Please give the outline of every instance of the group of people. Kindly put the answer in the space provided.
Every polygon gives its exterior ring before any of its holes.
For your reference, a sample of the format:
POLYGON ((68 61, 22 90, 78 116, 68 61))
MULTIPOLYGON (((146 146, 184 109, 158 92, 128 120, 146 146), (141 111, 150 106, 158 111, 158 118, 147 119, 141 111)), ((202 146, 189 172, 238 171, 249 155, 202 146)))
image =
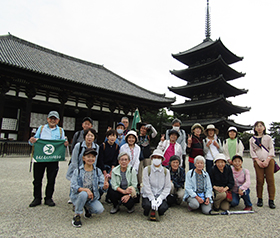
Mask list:
MULTIPOLYGON (((156 137, 157 131, 150 123, 137 123, 137 132, 133 130, 128 130, 129 121, 126 116, 116 125, 115 129, 109 128, 106 133, 106 138, 99 146, 96 142, 97 135, 93 127, 93 120, 87 116, 82 123, 83 130, 76 132, 72 142, 72 155, 66 176, 70 183, 70 198, 69 203, 73 203, 75 214, 72 221, 73 227, 81 227, 81 215, 88 219, 93 214, 99 214, 105 210, 99 199, 106 193, 105 201, 112 204, 111 214, 117 213, 122 205, 126 208, 128 213, 134 212, 135 204, 142 198, 142 207, 146 216, 152 221, 159 220, 159 216, 164 214, 169 207, 175 204, 180 205, 184 200, 187 204, 189 212, 200 208, 204 214, 211 214, 211 211, 226 210, 239 204, 240 198, 244 200, 245 206, 244 210, 252 211, 252 204, 250 198, 250 177, 249 170, 243 168, 243 144, 237 137, 237 129, 231 126, 228 130, 228 138, 222 143, 218 136, 219 130, 213 125, 208 125, 205 130, 198 122, 191 127, 191 134, 187 135, 181 127, 181 122, 178 118, 173 120, 171 129, 167 130, 165 135, 162 135, 159 144, 152 153, 150 146, 151 140, 156 137), (189 170, 186 174, 186 168, 185 161, 188 154, 189 170)), ((259 121, 254 126, 254 135, 250 140, 250 151, 257 177, 257 206, 263 206, 262 194, 265 177, 268 185, 269 201, 269 208, 275 208, 274 199, 275 194, 274 173, 274 149, 272 139, 265 132, 265 124, 259 121)), ((34 207, 41 204, 42 197, 41 193, 42 179, 46 167, 48 180, 46 190, 45 205, 55 206, 52 196, 54 189, 55 178, 58 170, 58 162, 40 162, 34 164, 33 170, 34 178, 34 199, 29 206, 34 207), (51 167, 48 163, 54 163, 51 167)), ((59 114, 52 110, 48 116, 46 125, 38 129, 35 135, 28 141, 32 145, 39 139, 64 139, 64 130, 57 126, 59 119, 59 114)), ((65 147, 69 143, 65 141, 65 147)))

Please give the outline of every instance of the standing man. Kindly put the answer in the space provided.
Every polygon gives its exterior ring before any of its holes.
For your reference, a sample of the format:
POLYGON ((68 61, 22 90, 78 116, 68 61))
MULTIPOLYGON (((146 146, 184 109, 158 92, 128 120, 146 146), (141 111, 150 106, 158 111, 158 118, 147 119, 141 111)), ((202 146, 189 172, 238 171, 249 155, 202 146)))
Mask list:
MULTIPOLYGON (((55 162, 35 162, 33 168, 33 172, 34 182, 33 180, 34 189, 33 193, 34 199, 30 204, 29 207, 34 207, 41 204, 42 196, 42 182, 45 170, 47 170, 47 184, 45 194, 46 195, 44 199, 45 201, 44 205, 52 206, 56 206, 52 199, 53 193, 54 191, 55 181, 59 167, 58 165, 58 161, 55 162)), ((60 120, 59 115, 57 111, 50 111, 47 117, 47 124, 40 126, 36 132, 34 136, 29 139, 29 144, 32 145, 36 143, 37 139, 50 140, 65 140, 65 134, 62 128, 57 126, 60 120)), ((65 141, 64 145, 68 147, 68 141, 65 141)))
POLYGON ((71 150, 72 152, 74 148, 77 143, 85 141, 84 140, 84 131, 93 127, 93 120, 89 117, 85 117, 84 119, 83 117, 82 126, 83 130, 77 131, 74 135, 72 141, 71 150))
POLYGON ((129 131, 128 126, 129 128, 129 119, 126 117, 122 117, 121 122, 123 123, 125 127, 124 132, 123 133, 125 137, 126 135, 129 131))

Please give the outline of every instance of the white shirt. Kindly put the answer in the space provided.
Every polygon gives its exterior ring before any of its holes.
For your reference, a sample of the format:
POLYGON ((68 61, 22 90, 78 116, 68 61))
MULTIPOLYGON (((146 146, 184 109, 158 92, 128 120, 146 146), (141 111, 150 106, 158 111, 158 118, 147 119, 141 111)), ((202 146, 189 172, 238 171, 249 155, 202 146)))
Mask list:
POLYGON ((148 172, 148 166, 144 168, 143 173, 143 186, 141 192, 144 198, 146 197, 147 198, 151 201, 156 198, 160 197, 163 200, 169 195, 171 188, 170 172, 167 168, 165 173, 164 171, 164 167, 162 165, 158 168, 157 168, 153 165, 151 165, 151 172, 149 177, 148 172))

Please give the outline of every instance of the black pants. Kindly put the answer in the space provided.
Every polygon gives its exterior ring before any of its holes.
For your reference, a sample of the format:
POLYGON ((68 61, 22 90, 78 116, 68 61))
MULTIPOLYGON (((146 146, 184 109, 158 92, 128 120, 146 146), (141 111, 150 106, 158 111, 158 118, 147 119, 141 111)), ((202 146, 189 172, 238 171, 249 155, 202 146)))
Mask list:
MULTIPOLYGON (((112 202, 114 207, 116 207, 119 203, 120 202, 122 197, 125 196, 125 195, 119 192, 114 190, 111 187, 108 191, 109 197, 111 201, 112 202)), ((129 210, 133 207, 135 203, 133 198, 131 196, 130 199, 126 202, 128 203, 121 203, 129 210)))
POLYGON ((45 170, 46 168, 47 178, 47 184, 45 194, 45 198, 48 199, 52 198, 54 192, 55 180, 59 169, 58 162, 36 162, 38 163, 34 163, 33 170, 33 175, 34 179, 33 183, 34 187, 34 190, 33 194, 34 198, 42 199, 42 182, 45 170))
MULTIPOLYGON (((147 216, 148 216, 151 209, 151 203, 148 198, 142 198, 142 207, 144 210, 144 215, 147 216)), ((159 215, 163 215, 168 209, 169 208, 166 200, 163 200, 161 205, 159 206, 158 211, 159 215)))

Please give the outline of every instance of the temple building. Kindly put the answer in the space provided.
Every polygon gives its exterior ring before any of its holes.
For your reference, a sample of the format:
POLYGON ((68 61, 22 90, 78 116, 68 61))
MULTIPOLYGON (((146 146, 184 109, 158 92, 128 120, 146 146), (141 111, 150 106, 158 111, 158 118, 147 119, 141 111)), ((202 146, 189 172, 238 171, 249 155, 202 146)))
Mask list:
POLYGON ((236 55, 226 48, 220 39, 213 41, 210 37, 210 25, 209 2, 207 0, 207 5, 205 38, 202 43, 188 50, 172 55, 175 59, 188 66, 186 69, 169 71, 175 76, 187 82, 185 85, 177 87, 169 87, 169 90, 179 95, 187 98, 183 104, 174 104, 169 108, 185 119, 182 126, 189 134, 191 126, 195 123, 201 123, 204 127, 210 124, 214 124, 220 131, 220 135, 223 139, 227 134, 227 130, 230 126, 234 126, 241 132, 251 130, 252 126, 238 124, 228 118, 232 115, 237 115, 241 113, 249 111, 250 107, 243 107, 232 104, 227 98, 245 94, 249 91, 244 89, 239 89, 231 85, 229 81, 245 76, 245 74, 234 70, 230 65, 244 59, 236 55))
POLYGON ((115 123, 121 120, 121 117, 126 116, 132 118, 137 107, 141 113, 146 111, 155 110, 165 107, 169 107, 175 100, 175 98, 168 98, 163 94, 154 93, 136 85, 107 69, 103 66, 72 57, 40 46, 9 34, 0 36, 0 126, 1 138, 11 139, 21 141, 27 141, 31 135, 31 131, 37 128, 40 124, 45 124, 47 115, 50 110, 57 110, 60 114, 60 125, 64 128, 70 142, 74 132, 81 129, 82 119, 87 116, 91 117, 94 121, 94 128, 98 133, 98 142, 104 141, 104 136, 108 126, 114 127, 115 123))

